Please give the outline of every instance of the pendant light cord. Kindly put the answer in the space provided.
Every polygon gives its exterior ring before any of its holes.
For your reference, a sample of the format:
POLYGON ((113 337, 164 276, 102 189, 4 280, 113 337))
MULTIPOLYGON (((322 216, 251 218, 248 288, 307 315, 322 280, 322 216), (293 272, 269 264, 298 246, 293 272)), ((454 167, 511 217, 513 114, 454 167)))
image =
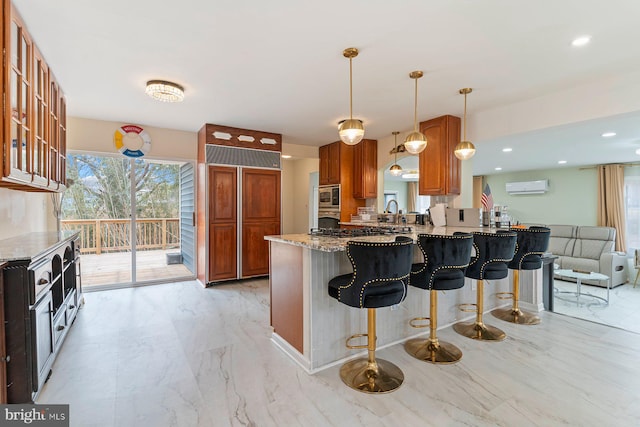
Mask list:
POLYGON ((414 107, 414 131, 416 131, 418 130, 417 125, 417 106, 418 86, 418 80, 419 79, 415 78, 415 88, 414 107))
POLYGON ((463 126, 464 131, 463 140, 466 141, 467 141, 466 134, 466 124, 467 98, 467 93, 465 93, 464 96, 464 119, 463 123, 464 127, 463 126))
POLYGON ((352 120, 352 58, 349 58, 350 68, 350 110, 350 120, 352 120))

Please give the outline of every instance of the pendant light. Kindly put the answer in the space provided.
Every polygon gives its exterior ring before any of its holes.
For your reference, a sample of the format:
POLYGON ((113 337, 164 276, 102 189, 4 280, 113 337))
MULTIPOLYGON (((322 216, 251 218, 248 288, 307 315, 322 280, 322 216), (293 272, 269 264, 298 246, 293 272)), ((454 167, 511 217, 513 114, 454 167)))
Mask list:
POLYGON ((427 144, 427 139, 425 135, 418 131, 417 114, 418 79, 423 76, 423 71, 414 71, 409 74, 410 78, 415 79, 415 92, 414 115, 414 131, 407 135, 404 144, 407 151, 412 154, 418 154, 426 148, 427 144))
POLYGON ((475 147, 472 142, 467 140, 466 135, 466 121, 467 99, 467 94, 472 93, 472 88, 464 88, 459 90, 459 93, 464 95, 464 104, 463 127, 463 139, 456 145, 454 149, 454 153, 457 158, 461 160, 466 160, 474 156, 476 151, 475 147))
POLYGON ((338 130, 341 141, 348 145, 356 145, 363 139, 364 133, 364 129, 362 121, 357 119, 353 119, 352 114, 352 59, 357 56, 359 52, 357 48, 348 48, 343 51, 343 56, 349 59, 350 73, 350 81, 349 85, 350 93, 350 118, 339 123, 338 130))
POLYGON ((402 175, 403 171, 401 166, 397 164, 397 151, 398 153, 397 135, 401 132, 395 131, 391 133, 394 135, 394 144, 395 158, 394 163, 390 168, 390 174, 393 176, 398 176, 402 175))

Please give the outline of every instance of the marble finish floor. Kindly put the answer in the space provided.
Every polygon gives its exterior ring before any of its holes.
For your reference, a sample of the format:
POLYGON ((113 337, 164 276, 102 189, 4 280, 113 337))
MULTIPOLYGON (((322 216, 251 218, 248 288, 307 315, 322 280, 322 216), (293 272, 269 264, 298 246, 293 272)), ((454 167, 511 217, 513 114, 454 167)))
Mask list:
POLYGON ((486 315, 486 322, 501 327, 509 336, 501 343, 478 342, 458 335, 449 328, 440 331, 440 338, 459 345, 465 356, 455 365, 437 366, 415 360, 399 345, 378 351, 378 356, 394 362, 405 371, 405 384, 394 393, 374 396, 360 393, 343 386, 335 366, 310 377, 270 341, 268 281, 262 279, 203 289, 196 281, 89 293, 54 365, 52 374, 37 403, 70 403, 71 426, 306 426, 640 426, 640 405, 636 402, 640 383, 640 335, 557 314, 543 312, 540 326, 516 326, 486 315))
MULTIPOLYGON (((624 329, 633 332, 640 333, 640 284, 634 288, 632 284, 624 284, 610 290, 609 305, 602 301, 586 296, 581 297, 580 304, 577 304, 575 297, 569 294, 554 294, 554 312, 624 329)), ((554 286, 558 291, 576 292, 576 283, 558 280, 554 280, 554 286)), ((590 293, 606 299, 606 289, 601 287, 585 285, 583 283, 581 293, 590 293)))

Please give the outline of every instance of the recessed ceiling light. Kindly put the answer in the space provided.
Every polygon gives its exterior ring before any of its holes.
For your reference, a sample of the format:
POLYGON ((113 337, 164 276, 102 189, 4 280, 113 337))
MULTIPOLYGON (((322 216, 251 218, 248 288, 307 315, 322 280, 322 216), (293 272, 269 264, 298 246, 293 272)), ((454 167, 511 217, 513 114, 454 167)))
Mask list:
POLYGON ((496 171, 500 171, 503 169, 500 167, 496 167, 495 169, 496 171))
POLYGON ((508 148, 503 148, 502 151, 505 152, 511 152, 512 150, 512 148, 510 148, 506 147, 508 148))
POLYGON ((289 159, 293 156, 289 155, 282 155, 280 156, 284 159, 289 159))
POLYGON ((558 161, 558 164, 565 164, 568 162, 565 160, 562 160, 558 161))
POLYGON ((576 38, 571 42, 572 46, 577 47, 583 46, 588 44, 591 40, 591 36, 587 35, 583 35, 576 38))
POLYGON ((616 136, 616 133, 614 132, 605 132, 604 134, 603 132, 601 136, 606 138, 616 136))
POLYGON ((636 150, 635 153, 638 155, 640 155, 640 148, 636 150))

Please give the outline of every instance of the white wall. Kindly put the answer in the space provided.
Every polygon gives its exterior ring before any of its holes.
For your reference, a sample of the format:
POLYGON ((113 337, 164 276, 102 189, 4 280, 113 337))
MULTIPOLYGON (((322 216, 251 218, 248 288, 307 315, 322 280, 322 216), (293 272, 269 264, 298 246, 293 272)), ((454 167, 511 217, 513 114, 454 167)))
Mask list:
POLYGON ((52 213, 51 196, 49 193, 26 192, 10 189, 0 188, 0 239, 10 238, 18 235, 31 232, 56 231, 56 222, 52 213))
POLYGON ((516 220, 526 223, 557 224, 586 225, 597 225, 597 172, 595 168, 588 169, 570 168, 558 168, 554 169, 500 174, 486 176, 486 181, 489 185, 496 205, 507 205, 509 214, 516 220), (505 187, 506 182, 514 182, 536 180, 549 178, 549 190, 546 194, 534 195, 507 195, 505 187))
MULTIPOLYGON (((127 123, 114 122, 72 117, 68 117, 68 134, 67 149, 90 152, 118 154, 113 141, 114 134, 119 127, 127 123)), ((168 160, 186 160, 195 161, 197 154, 197 133, 146 126, 142 124, 133 123, 143 128, 151 138, 151 149, 145 156, 153 159, 168 160)))
POLYGON ((282 233, 287 234, 308 233, 310 228, 309 221, 309 200, 310 174, 319 170, 319 158, 302 158, 300 159, 283 159, 282 189, 283 187, 282 198, 283 216, 282 233))

